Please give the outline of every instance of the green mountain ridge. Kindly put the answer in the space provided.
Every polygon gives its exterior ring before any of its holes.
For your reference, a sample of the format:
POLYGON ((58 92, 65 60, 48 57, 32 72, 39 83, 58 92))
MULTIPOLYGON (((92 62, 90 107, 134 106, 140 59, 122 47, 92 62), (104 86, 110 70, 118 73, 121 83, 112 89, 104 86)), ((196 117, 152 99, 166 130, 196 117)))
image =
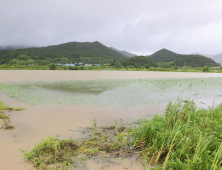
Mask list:
POLYGON ((154 61, 160 66, 162 66, 166 64, 170 66, 177 66, 181 67, 185 66, 198 67, 203 67, 207 65, 210 66, 220 66, 220 64, 215 62, 213 59, 197 54, 187 54, 189 55, 183 54, 178 54, 166 49, 162 49, 158 51, 149 56, 148 57, 152 59, 154 61))
MULTIPOLYGON (((147 65, 154 66, 161 66, 159 67, 168 66, 177 66, 182 67, 184 66, 201 67, 208 65, 209 66, 220 66, 220 64, 215 62, 212 58, 209 58, 202 55, 196 54, 191 54, 187 55, 183 54, 178 54, 166 49, 162 49, 156 52, 149 56, 139 56, 135 57, 135 54, 130 53, 125 51, 121 51, 116 49, 112 47, 108 47, 104 45, 97 41, 93 42, 69 42, 57 45, 48 46, 44 47, 33 47, 18 49, 14 46, 8 46, 13 49, 4 50, 0 50, 0 64, 7 64, 11 65, 16 63, 23 65, 35 64, 46 65, 50 63, 58 63, 56 62, 65 63, 76 63, 80 62, 96 64, 103 63, 108 63, 112 65, 117 65, 115 64, 120 63, 124 66, 134 65, 136 63, 141 66, 147 65)), ((217 58, 222 58, 218 54, 217 58)), ((25 47, 23 46, 16 46, 19 47, 25 47)))
POLYGON ((212 59, 216 62, 221 64, 222 66, 222 53, 221 53, 214 55, 205 54, 197 53, 193 53, 196 54, 202 55, 208 57, 212 59))
POLYGON ((1 50, 0 53, 0 63, 5 63, 9 62, 14 59, 14 63, 17 59, 20 60, 29 60, 31 59, 37 61, 37 63, 41 64, 41 62, 46 61, 49 63, 58 61, 59 62, 74 62, 72 63, 78 62, 82 62, 101 63, 99 62, 105 63, 110 62, 113 60, 127 59, 128 58, 116 51, 112 50, 99 42, 95 41, 97 42, 73 42, 63 43, 63 44, 44 47, 35 47, 22 49, 10 50, 1 50))

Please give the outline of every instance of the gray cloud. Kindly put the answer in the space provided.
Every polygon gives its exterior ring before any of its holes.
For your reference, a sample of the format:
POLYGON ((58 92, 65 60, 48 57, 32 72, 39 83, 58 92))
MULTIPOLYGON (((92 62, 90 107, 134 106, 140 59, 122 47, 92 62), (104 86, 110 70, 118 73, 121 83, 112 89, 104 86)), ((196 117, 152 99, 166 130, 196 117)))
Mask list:
POLYGON ((212 54, 221 53, 222 36, 221 32, 222 28, 222 1, 218 0, 166 0, 123 0, 119 1, 115 0, 46 0, 8 0, 0 2, 0 46, 9 45, 19 45, 42 46, 58 44, 73 41, 78 41, 82 42, 89 41, 99 41, 105 45, 114 47, 121 50, 124 50, 138 54, 150 54, 162 48, 166 48, 179 53, 187 53, 198 52, 212 54))

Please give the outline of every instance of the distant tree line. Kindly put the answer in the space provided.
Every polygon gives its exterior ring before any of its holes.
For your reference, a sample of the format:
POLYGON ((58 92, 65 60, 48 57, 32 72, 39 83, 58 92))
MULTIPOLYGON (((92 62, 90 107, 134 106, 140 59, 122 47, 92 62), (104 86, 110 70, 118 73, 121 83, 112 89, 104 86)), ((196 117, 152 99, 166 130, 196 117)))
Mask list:
POLYGON ((122 67, 132 66, 136 68, 142 67, 146 67, 149 68, 150 66, 155 67, 157 66, 155 62, 151 59, 147 57, 143 56, 135 56, 135 57, 128 59, 122 60, 116 61, 118 60, 113 60, 110 65, 113 66, 119 67, 124 66, 122 67))

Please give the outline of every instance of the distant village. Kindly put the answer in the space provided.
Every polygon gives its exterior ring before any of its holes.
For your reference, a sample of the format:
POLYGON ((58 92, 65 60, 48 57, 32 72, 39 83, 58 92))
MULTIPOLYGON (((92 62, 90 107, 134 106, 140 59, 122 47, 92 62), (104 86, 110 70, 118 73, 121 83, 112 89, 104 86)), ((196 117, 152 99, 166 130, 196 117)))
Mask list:
POLYGON ((78 63, 74 63, 76 64, 68 63, 65 64, 57 63, 57 65, 66 66, 90 66, 95 65, 96 66, 100 66, 100 64, 85 64, 82 62, 78 63))

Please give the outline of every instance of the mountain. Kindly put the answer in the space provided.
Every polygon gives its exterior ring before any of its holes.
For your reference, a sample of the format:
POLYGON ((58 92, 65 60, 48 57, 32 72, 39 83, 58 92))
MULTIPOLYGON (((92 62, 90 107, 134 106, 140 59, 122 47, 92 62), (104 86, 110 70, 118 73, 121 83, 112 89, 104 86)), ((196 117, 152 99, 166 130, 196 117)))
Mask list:
POLYGON ((222 67, 222 53, 219 54, 215 55, 212 56, 212 58, 213 60, 221 64, 222 67))
POLYGON ((203 54, 199 53, 195 53, 193 54, 197 54, 205 56, 211 58, 216 62, 221 64, 222 66, 222 53, 214 55, 203 54))
POLYGON ((192 54, 195 55, 197 54, 200 55, 210 58, 211 58, 214 56, 212 55, 200 53, 195 52, 195 53, 192 54))
POLYGON ((96 41, 97 42, 73 42, 63 43, 63 44, 37 48, 35 47, 22 49, 12 50, 1 50, 0 53, 0 63, 6 63, 12 60, 15 62, 15 59, 24 60, 28 60, 32 59, 38 63, 42 63, 39 61, 46 61, 48 62, 46 63, 60 61, 77 63, 75 62, 84 62, 99 63, 100 61, 103 63, 110 62, 114 60, 127 59, 127 57, 123 55, 118 52, 111 49, 100 43, 96 41))
POLYGON ((20 45, 18 46, 0 46, 0 50, 5 50, 18 49, 31 48, 28 46, 20 45))
POLYGON ((201 55, 195 54, 186 55, 184 54, 178 54, 173 52, 166 49, 162 49, 160 50, 149 56, 147 56, 153 60, 153 61, 157 62, 158 65, 161 66, 165 64, 171 65, 175 65, 181 67, 185 66, 200 67, 207 66, 205 65, 212 66, 220 66, 220 64, 215 62, 213 59, 201 55))
POLYGON ((162 49, 158 51, 149 56, 147 56, 153 60, 153 61, 158 62, 170 62, 174 60, 175 60, 180 57, 180 55, 166 49, 162 49))
POLYGON ((108 47, 111 49, 116 51, 129 58, 131 58, 135 56, 136 56, 136 55, 123 50, 123 51, 118 50, 112 47, 108 47))

